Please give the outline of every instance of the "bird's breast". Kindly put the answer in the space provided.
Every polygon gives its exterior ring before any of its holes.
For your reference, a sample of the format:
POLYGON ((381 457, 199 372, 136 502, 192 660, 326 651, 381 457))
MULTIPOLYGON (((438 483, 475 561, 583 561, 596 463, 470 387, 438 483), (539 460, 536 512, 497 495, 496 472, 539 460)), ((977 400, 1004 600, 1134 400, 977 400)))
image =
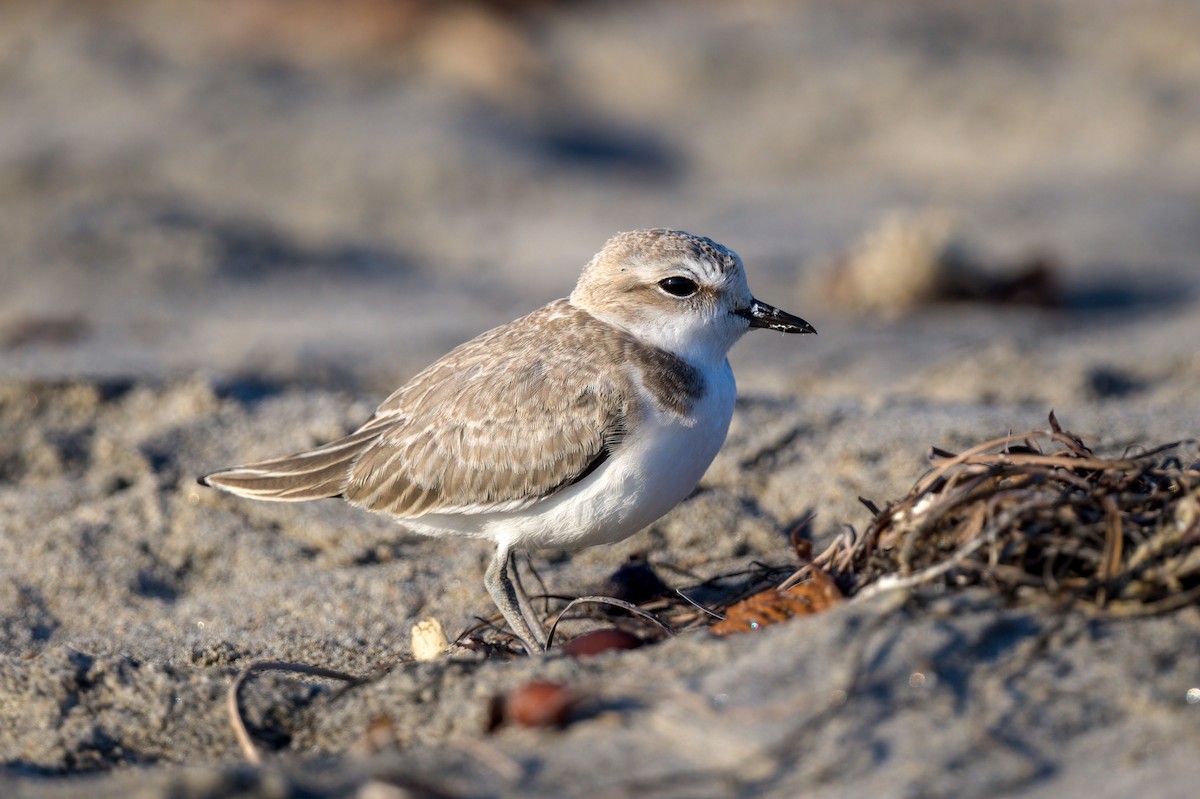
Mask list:
POLYGON ((683 416, 645 400, 639 423, 610 458, 587 479, 522 512, 500 515, 488 524, 490 537, 517 547, 575 549, 622 540, 661 517, 692 492, 724 442, 733 411, 737 387, 727 360, 705 374, 705 391, 683 416))

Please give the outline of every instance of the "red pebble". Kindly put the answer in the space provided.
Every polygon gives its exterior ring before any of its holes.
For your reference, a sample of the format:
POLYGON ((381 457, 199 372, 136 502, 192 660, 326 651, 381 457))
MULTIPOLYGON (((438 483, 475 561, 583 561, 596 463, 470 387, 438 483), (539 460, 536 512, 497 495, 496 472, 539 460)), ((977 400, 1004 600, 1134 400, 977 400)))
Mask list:
POLYGON ((644 643, 639 637, 623 630, 615 628, 608 628, 587 633, 575 638, 566 644, 563 648, 564 653, 575 658, 591 656, 614 650, 628 650, 640 647, 644 643))
POLYGON ((571 721, 572 713, 582 698, 578 693, 567 686, 559 683, 534 680, 515 689, 508 694, 504 702, 505 718, 524 727, 552 728, 560 728, 565 726, 571 721))

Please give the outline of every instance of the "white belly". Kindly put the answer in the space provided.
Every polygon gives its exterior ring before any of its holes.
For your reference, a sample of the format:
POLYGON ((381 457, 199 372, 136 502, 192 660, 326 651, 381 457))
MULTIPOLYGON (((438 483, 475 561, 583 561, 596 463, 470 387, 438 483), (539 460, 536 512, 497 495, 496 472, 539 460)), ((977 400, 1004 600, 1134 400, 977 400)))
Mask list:
POLYGON ((686 419, 660 412, 650 403, 650 415, 604 464, 585 480, 533 506, 520 511, 472 515, 431 515, 404 523, 417 531, 432 535, 459 534, 491 539, 501 546, 530 549, 575 549, 622 540, 661 517, 692 491, 723 444, 733 412, 736 386, 728 361, 705 375, 707 390, 686 419))

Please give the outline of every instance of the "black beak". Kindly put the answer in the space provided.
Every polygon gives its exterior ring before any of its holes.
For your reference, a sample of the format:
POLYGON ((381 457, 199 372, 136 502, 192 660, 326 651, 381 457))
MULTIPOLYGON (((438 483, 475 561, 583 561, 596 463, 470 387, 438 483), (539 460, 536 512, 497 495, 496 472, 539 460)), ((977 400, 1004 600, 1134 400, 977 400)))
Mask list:
POLYGON ((816 330, 807 321, 754 299, 748 307, 733 311, 737 315, 749 320, 751 328, 765 328, 787 333, 810 334, 816 334, 816 330))

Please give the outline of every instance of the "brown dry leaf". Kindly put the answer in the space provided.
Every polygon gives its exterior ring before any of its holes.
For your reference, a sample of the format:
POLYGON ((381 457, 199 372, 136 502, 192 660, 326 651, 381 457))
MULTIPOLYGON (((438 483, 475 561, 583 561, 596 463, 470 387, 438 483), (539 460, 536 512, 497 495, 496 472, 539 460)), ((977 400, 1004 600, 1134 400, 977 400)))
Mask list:
POLYGON ((765 590, 731 606, 723 619, 709 629, 714 635, 723 636, 748 632, 767 626, 783 622, 796 616, 809 615, 825 611, 842 600, 842 594, 831 577, 823 571, 814 568, 811 579, 782 592, 774 588, 765 590))

